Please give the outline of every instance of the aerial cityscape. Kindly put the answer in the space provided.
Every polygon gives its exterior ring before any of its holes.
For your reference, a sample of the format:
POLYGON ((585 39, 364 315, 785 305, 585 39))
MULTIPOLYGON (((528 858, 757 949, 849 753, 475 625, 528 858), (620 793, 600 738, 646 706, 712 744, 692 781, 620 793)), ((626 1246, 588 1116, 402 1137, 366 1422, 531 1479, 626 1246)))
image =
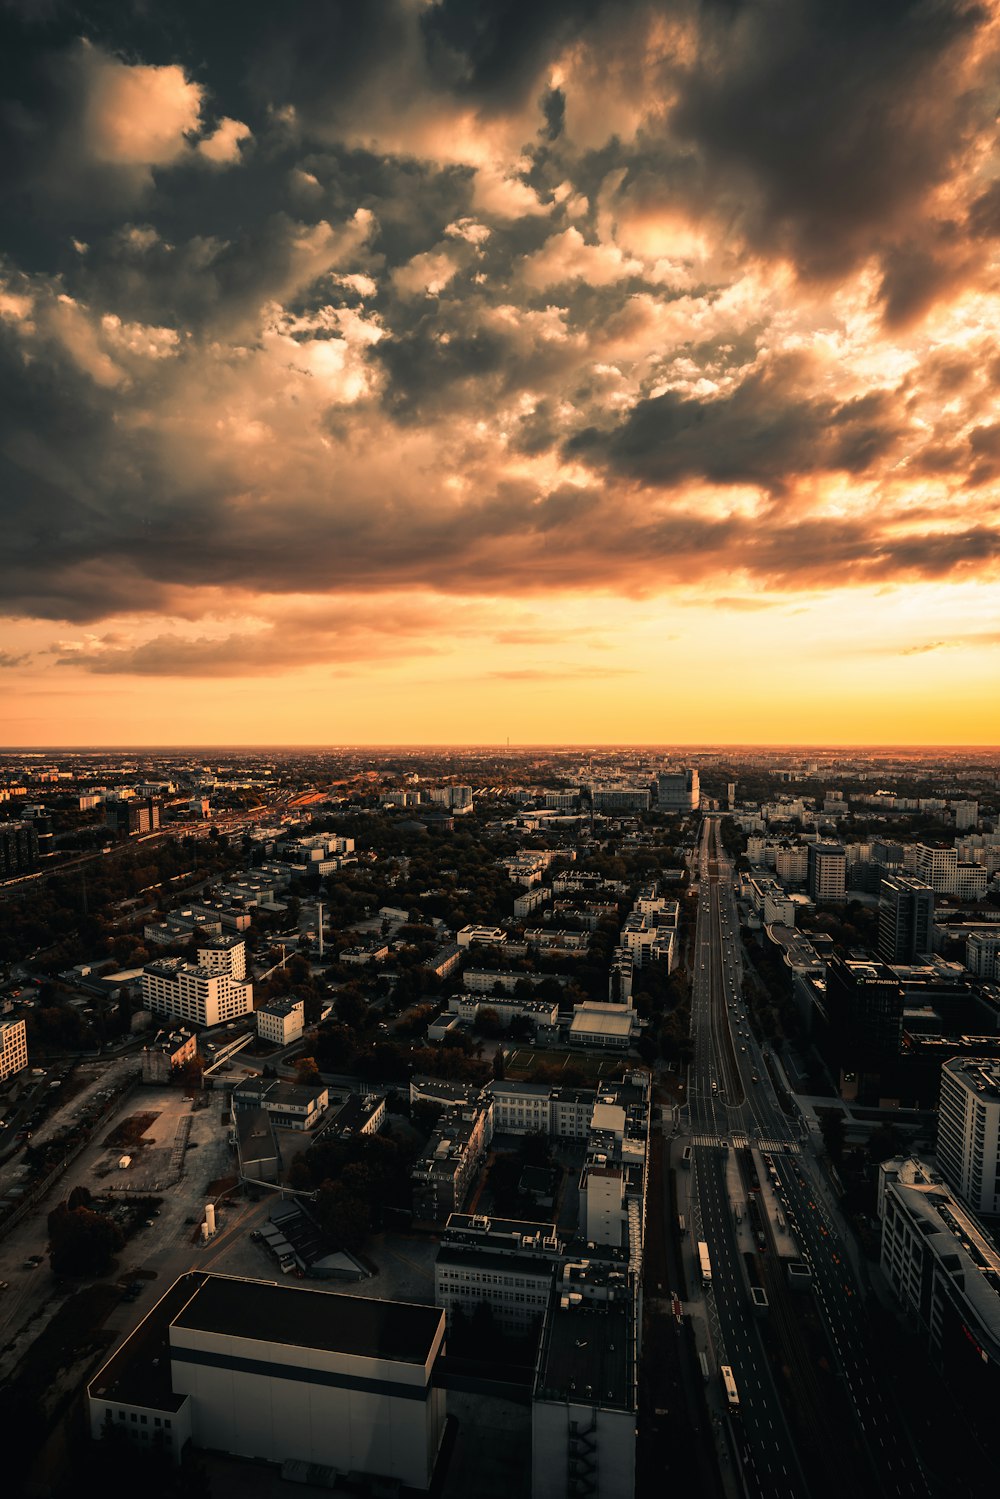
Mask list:
POLYGON ((9 0, 0 9, 0 1416, 7 1439, 3 1499, 323 1499, 978 1499, 995 1494, 1000 1393, 1000 151, 1000 0, 313 0, 305 5, 9 0))
POLYGON ((16 1493, 64 1495, 85 1472, 93 1485, 142 1481, 155 1493, 395 1493, 644 1497, 668 1483, 703 1495, 980 1494, 991 1467, 1000 1371, 1000 768, 996 751, 575 747, 522 750, 3 751, 0 760, 0 1411, 25 1437, 12 1462, 16 1493))

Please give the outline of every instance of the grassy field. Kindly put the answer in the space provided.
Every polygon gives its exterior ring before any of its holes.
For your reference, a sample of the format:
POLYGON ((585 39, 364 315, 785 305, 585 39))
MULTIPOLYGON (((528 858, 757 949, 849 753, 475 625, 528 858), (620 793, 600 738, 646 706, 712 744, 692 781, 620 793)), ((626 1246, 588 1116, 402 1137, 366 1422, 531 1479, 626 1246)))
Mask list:
POLYGON ((505 1076, 511 1080, 532 1080, 540 1067, 557 1069, 561 1072, 568 1068, 583 1075, 585 1085, 593 1085, 603 1077, 620 1077, 626 1060, 619 1056, 606 1056, 578 1050, 571 1051, 526 1047, 520 1047, 512 1051, 505 1049, 504 1060, 505 1076))

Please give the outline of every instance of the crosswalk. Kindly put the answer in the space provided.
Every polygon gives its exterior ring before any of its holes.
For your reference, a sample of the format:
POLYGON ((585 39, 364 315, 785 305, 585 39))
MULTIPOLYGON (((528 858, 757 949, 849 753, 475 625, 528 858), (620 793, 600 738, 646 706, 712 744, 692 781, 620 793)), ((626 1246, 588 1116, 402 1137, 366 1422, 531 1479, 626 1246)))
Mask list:
POLYGON ((738 1149, 753 1148, 768 1152, 800 1154, 802 1149, 799 1143, 771 1137, 748 1137, 746 1133, 736 1132, 729 1135, 723 1135, 719 1133, 694 1133, 686 1141, 694 1146, 720 1146, 724 1144, 738 1149))

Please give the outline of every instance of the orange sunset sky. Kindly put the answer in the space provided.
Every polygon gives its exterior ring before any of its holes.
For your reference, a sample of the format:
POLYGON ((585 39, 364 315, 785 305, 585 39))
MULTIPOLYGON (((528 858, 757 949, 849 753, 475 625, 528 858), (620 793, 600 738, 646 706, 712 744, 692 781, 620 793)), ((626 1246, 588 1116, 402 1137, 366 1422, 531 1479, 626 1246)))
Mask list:
POLYGON ((0 167, 0 683, 3 745, 594 741, 992 743, 999 741, 1000 348, 997 4, 760 0, 634 4, 619 0, 405 0, 228 7, 53 4, 5 8, 0 167))

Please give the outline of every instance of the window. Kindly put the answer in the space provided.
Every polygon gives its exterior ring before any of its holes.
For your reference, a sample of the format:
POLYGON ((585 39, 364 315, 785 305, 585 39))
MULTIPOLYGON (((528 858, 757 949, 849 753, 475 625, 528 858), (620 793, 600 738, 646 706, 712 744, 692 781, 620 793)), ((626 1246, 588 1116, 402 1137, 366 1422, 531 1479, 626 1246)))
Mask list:
POLYGON ((132 1424, 137 1424, 138 1420, 137 1413, 133 1412, 130 1417, 132 1424))

